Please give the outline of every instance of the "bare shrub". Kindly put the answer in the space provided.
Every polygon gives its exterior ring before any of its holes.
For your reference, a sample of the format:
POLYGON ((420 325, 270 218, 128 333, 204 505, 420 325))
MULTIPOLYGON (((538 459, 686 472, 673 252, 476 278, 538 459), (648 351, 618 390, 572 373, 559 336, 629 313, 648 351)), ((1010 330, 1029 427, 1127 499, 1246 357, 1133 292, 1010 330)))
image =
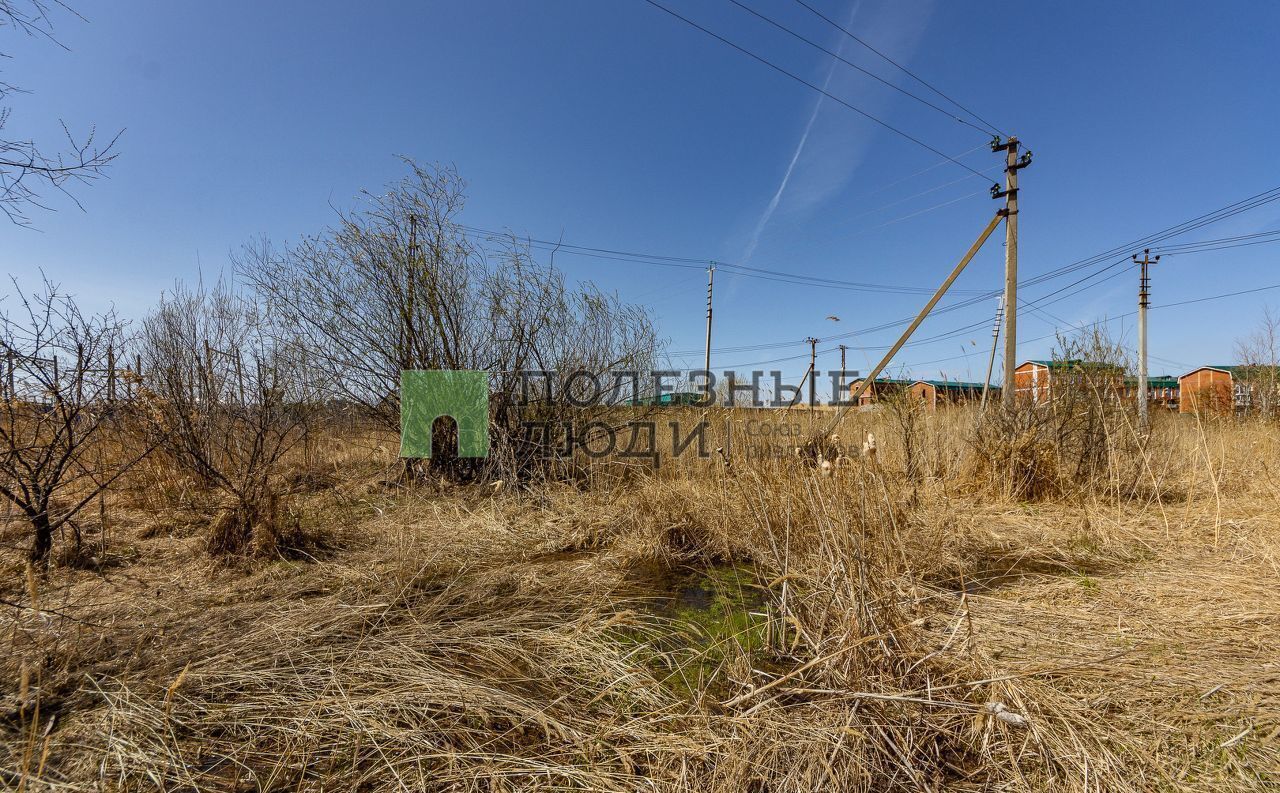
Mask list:
POLYGON ((1044 392, 1021 395, 1012 409, 993 405, 981 416, 974 434, 973 473, 987 485, 1011 499, 1030 500, 1046 498, 1066 492, 1103 486, 1117 494, 1132 493, 1141 471, 1142 447, 1148 440, 1138 432, 1136 405, 1129 397, 1126 357, 1122 346, 1110 339, 1101 328, 1070 337, 1061 337, 1050 365, 1049 386, 1044 392))
POLYGON ((215 521, 207 543, 211 553, 275 553, 282 524, 279 501, 272 482, 286 453, 303 439, 313 402, 299 375, 299 362, 274 345, 265 329, 266 320, 260 308, 219 281, 212 289, 179 285, 144 322, 140 343, 144 374, 144 398, 151 434, 176 467, 231 500, 215 521))
POLYGON ((920 477, 922 469, 922 451, 920 447, 922 440, 922 426, 925 409, 923 401, 914 394, 910 388, 906 387, 892 392, 881 401, 892 426, 901 444, 905 475, 911 480, 916 480, 920 477))
POLYGON ((1061 485, 1057 456, 1053 444, 1054 431, 1051 411, 1026 403, 1020 403, 1011 409, 993 403, 979 420, 973 439, 972 474, 984 487, 1012 500, 1038 500, 1057 495, 1061 485))
POLYGON ((30 524, 32 539, 29 560, 46 565, 55 532, 69 524, 77 544, 80 536, 73 519, 147 452, 133 447, 114 401, 114 355, 123 344, 123 325, 112 312, 85 316, 72 298, 46 280, 41 290, 28 296, 15 284, 17 310, 0 315, 0 353, 3 357, 3 404, 0 419, 0 494, 15 506, 30 524))

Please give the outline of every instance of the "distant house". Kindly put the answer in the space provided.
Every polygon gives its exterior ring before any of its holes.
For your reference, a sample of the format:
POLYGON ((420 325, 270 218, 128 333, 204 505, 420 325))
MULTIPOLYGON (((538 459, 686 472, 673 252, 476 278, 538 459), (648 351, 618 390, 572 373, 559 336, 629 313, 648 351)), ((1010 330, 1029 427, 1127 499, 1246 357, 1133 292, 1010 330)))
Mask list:
MULTIPOLYGON (((911 392, 926 403, 930 409, 935 409, 940 404, 959 404, 970 401, 981 401, 983 383, 945 380, 917 380, 911 386, 911 392)), ((989 399, 998 398, 999 389, 994 387, 989 390, 989 399)))
MULTIPOLYGON (((1171 410, 1177 410, 1179 406, 1179 396, 1180 390, 1179 379, 1172 375, 1157 375, 1148 377, 1148 403, 1153 406, 1161 407, 1171 410)), ((1125 400, 1136 400, 1138 389, 1138 379, 1134 377, 1125 377, 1122 395, 1125 400)))
MULTIPOLYGON (((901 393, 914 381, 894 378, 878 378, 868 386, 859 399, 859 407, 869 406, 885 398, 890 398, 901 393)), ((863 385, 864 379, 856 379, 849 386, 849 398, 863 385)))
POLYGON ((1181 389, 1179 378, 1172 375, 1162 375, 1148 378, 1148 400, 1151 404, 1160 406, 1172 410, 1179 410, 1181 389))
POLYGON ((1061 360, 1028 360, 1018 365, 1014 372, 1015 399, 1038 403, 1048 401, 1053 397, 1055 389, 1072 384, 1085 384, 1095 387, 1103 385, 1118 393, 1123 390, 1123 370, 1114 364, 1086 361, 1079 359, 1061 360))
POLYGON ((1179 376, 1181 399, 1179 412, 1224 415, 1248 412, 1274 413, 1280 404, 1280 372, 1276 367, 1257 365, 1206 365, 1179 376))
POLYGON ((1241 395, 1237 394, 1239 384, 1236 376, 1240 367, 1232 365, 1206 365, 1179 376, 1180 391, 1182 395, 1180 413, 1204 413, 1220 415, 1230 415, 1235 412, 1241 395))
MULTIPOLYGON (((918 380, 887 378, 878 378, 859 399, 860 406, 870 405, 885 398, 907 393, 924 403, 928 409, 933 410, 940 405, 952 405, 974 400, 980 400, 983 388, 983 383, 942 380, 918 380)), ((850 385, 850 397, 856 391, 863 381, 859 379, 850 385)), ((991 387, 988 398, 998 398, 999 387, 991 387)))

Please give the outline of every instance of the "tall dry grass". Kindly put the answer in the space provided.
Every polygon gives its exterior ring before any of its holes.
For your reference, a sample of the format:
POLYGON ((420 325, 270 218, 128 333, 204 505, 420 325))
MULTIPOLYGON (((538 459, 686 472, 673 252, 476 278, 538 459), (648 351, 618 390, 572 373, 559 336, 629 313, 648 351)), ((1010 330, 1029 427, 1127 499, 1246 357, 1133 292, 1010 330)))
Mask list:
POLYGON ((828 476, 802 446, 826 414, 709 411, 711 456, 666 457, 651 474, 619 461, 587 464, 581 481, 526 489, 401 482, 377 445, 332 441, 332 458, 313 447, 290 476, 307 482, 321 468, 330 483, 295 496, 311 521, 340 539, 335 551, 310 562, 259 563, 234 570, 204 561, 197 537, 155 530, 157 504, 135 507, 136 557, 116 574, 69 573, 56 595, 6 611, 16 654, 41 682, 17 693, 18 666, 5 665, 17 692, 0 751, 0 771, 13 786, 83 789, 300 790, 1037 790, 1264 789, 1277 779, 1279 612, 1270 594, 1277 574, 1275 520, 1280 440, 1270 425, 1160 415, 1151 439, 1132 437, 1122 414, 1099 434, 1109 448, 1079 450, 1102 462, 1083 477, 1072 448, 1049 446, 1043 490, 1019 490, 1016 448, 995 463, 981 461, 983 422, 972 410, 948 410, 914 416, 909 440, 885 414, 851 414, 835 430, 847 455, 828 476), (746 449, 767 435, 782 454, 747 460, 746 449), (860 452, 868 433, 877 438, 875 464, 860 452))

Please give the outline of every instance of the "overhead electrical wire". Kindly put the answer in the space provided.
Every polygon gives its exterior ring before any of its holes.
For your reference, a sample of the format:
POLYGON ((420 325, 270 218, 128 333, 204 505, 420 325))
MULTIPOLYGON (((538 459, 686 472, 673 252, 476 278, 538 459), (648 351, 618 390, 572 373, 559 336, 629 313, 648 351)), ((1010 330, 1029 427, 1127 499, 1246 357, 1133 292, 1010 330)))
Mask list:
MULTIPOLYGON (((1266 286, 1163 304, 1151 305, 1150 310, 1169 308, 1229 298, 1249 294, 1280 289, 1280 283, 1266 286)), ((1073 327, 1078 330, 1109 323, 1137 315, 1135 310, 1087 323, 1083 323, 1073 327)), ((965 356, 952 356, 927 361, 902 364, 907 368, 957 360, 965 356)), ((1025 340, 1025 344, 1057 337, 1057 332, 1025 340)), ((1152 355, 1151 358, 1174 363, 1179 363, 1152 355)))
MULTIPOLYGON (((1032 302, 1035 305, 1129 262, 1128 253, 1147 245, 1193 231, 1279 199, 1280 186, 1240 200, 1145 236, 1131 242, 1079 260, 1023 281, 1021 287, 1033 286, 1090 267, 1122 252, 1125 256, 1032 302)), ((806 343, 803 339, 791 341, 722 348, 713 348, 712 352, 722 354, 799 346, 806 343)), ((913 316, 902 319, 829 337, 825 340, 837 340, 902 326, 910 322, 913 316)), ((990 290, 971 298, 937 308, 932 315, 942 314, 968 307, 999 294, 1001 290, 990 290)), ((952 332, 966 332, 973 328, 982 326, 989 320, 983 320, 952 332)), ((1066 299, 1084 289, 1080 289, 1044 304, 1049 305, 1066 299)), ((1128 271, 1123 269, 1101 280, 1109 280, 1128 271)), ((919 342, 910 342, 907 347, 919 342)))
POLYGON ((975 124, 891 82, 814 41, 791 29, 779 22, 737 0, 729 0, 729 2, 770 25, 786 33, 813 48, 824 53, 839 62, 935 110, 960 124, 967 126, 985 135, 990 134, 990 130, 975 124))
MULTIPOLYGON (((529 237, 471 226, 458 225, 465 235, 487 239, 515 239, 543 251, 551 251, 621 262, 703 270, 713 266, 726 274, 828 288, 881 293, 921 295, 933 294, 932 288, 859 282, 749 266, 737 263, 706 258, 681 257, 592 247, 529 237)), ((975 292, 977 290, 960 290, 960 294, 975 292)))
MULTIPOLYGON (((1280 199, 1280 188, 1274 188, 1154 233, 1126 246, 1121 246, 1056 269, 1026 281, 1021 286, 1038 284, 1079 270, 1098 263, 1105 256, 1121 251, 1130 251, 1150 241, 1164 240, 1234 216, 1267 203, 1280 199)), ((1134 266, 1127 255, 1111 263, 1032 301, 1024 302, 1023 307, 1035 308, 1060 302, 1100 283, 1122 275, 1134 266), (1129 265, 1086 287, 1081 285, 1121 265, 1129 265), (1074 287, 1082 287, 1069 292, 1074 287)), ((944 340, 985 326, 990 320, 985 319, 943 334, 911 342, 904 346, 912 346, 944 340)), ((873 327, 829 337, 823 340, 830 341, 906 325, 913 317, 900 320, 873 327)), ((936 309, 935 315, 964 308, 999 294, 999 289, 936 309)), ((806 343, 802 340, 798 342, 784 342, 773 345, 758 345, 753 348, 759 350, 795 346, 806 343)), ((856 349, 887 349, 890 345, 878 345, 856 349)), ((713 352, 743 352, 747 349, 713 350, 713 352)), ((789 358, 760 362, 772 363, 789 358)), ((803 353, 792 358, 803 358, 803 353)), ((749 362, 738 366, 751 366, 749 362)), ((1268 239, 1261 242, 1280 241, 1268 239)))
MULTIPOLYGON (((1163 241, 1223 220, 1280 198, 1280 188, 1274 188, 1120 246, 1069 264, 1027 280, 1022 286, 1030 286, 1093 266, 1120 253, 1153 246, 1163 241)), ((986 178, 982 173, 786 69, 653 0, 644 0, 649 4, 763 64, 818 92, 851 110, 982 178, 986 178)), ((803 0, 795 0, 803 7, 978 121, 999 137, 1001 130, 924 80, 803 0)), ((1239 240, 1219 239, 1217 246, 1207 241, 1169 246, 1168 255, 1208 251, 1271 242, 1268 235, 1242 235, 1239 240)), ((730 0, 733 4, 847 65, 892 87, 897 87, 829 50, 736 0, 730 0)), ((1033 308, 1057 302, 1084 290, 1078 289, 1051 301, 1047 300, 1125 263, 1122 258, 1026 305, 1033 308)), ((767 349, 804 343, 804 341, 773 344, 751 345, 713 350, 719 353, 752 349, 767 349)), ((998 293, 990 292, 977 297, 938 309, 934 313, 956 310, 998 293)), ((909 96, 975 129, 982 129, 909 92, 899 89, 909 96)), ((832 338, 844 338, 902 324, 907 320, 838 335, 832 338)), ((784 273, 768 273, 771 278, 798 282, 793 275, 784 273)), ((798 355, 759 363, 769 363, 803 358, 798 355)), ((820 279, 803 276, 800 280, 818 284, 820 279)), ((1102 280, 1108 280, 1126 271, 1122 270, 1102 280)), ((986 325, 986 319, 974 325, 986 325)))
POLYGON ((982 124, 992 133, 1008 138, 1006 134, 973 111, 969 109, 890 57, 835 21, 816 9, 804 0, 796 0, 797 3, 819 18, 857 43, 900 70, 919 83, 972 117, 982 124))
POLYGON ((648 4, 691 26, 797 82, 802 84, 903 138, 953 163, 985 181, 987 177, 975 169, 918 138, 841 98, 810 81, 782 67, 760 55, 718 34, 706 27, 653 0, 643 0, 648 4))
POLYGON ((1146 248, 1154 248, 1158 243, 1175 236, 1179 236, 1280 199, 1280 187, 1275 187, 1249 197, 1130 242, 1048 272, 1022 283, 1022 285, 1032 285, 1058 276, 1063 273, 1090 266, 1098 262, 1118 255, 1131 253, 1146 248))
MULTIPOLYGON (((881 184, 876 188, 866 193, 860 197, 869 197, 877 194, 889 188, 910 180, 947 164, 951 158, 947 158, 933 163, 921 169, 881 184)), ((964 157, 980 150, 988 149, 990 145, 984 143, 954 155, 954 158, 964 157)), ((960 181, 969 177, 965 176, 960 181)))

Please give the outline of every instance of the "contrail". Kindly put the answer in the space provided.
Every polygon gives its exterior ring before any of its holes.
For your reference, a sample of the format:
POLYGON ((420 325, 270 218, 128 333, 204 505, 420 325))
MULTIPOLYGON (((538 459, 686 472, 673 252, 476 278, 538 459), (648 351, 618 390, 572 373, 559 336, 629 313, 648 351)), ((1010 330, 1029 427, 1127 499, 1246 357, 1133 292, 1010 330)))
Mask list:
MULTIPOLYGON (((806 144, 816 120, 826 98, 825 94, 835 72, 837 62, 833 57, 822 86, 823 92, 818 97, 791 159, 778 187, 758 221, 745 248, 742 260, 746 262, 750 260, 767 225, 770 221, 779 204, 806 144)), ((853 18, 860 3, 855 3, 849 14, 849 20, 846 26, 851 26, 853 18)), ((843 38, 836 51, 843 56, 844 44, 843 38)))

